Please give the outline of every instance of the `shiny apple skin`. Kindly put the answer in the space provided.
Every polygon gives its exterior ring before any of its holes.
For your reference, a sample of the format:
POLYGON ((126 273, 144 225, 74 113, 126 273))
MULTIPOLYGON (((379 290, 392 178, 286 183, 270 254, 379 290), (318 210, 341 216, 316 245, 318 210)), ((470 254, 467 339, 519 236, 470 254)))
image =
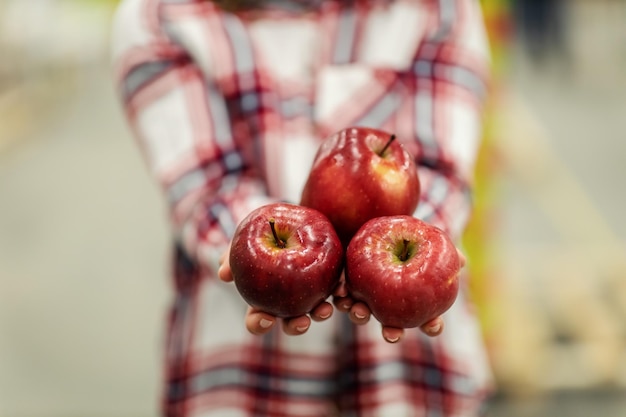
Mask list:
POLYGON ((322 213, 310 208, 284 203, 273 203, 254 210, 238 225, 231 243, 229 261, 236 287, 243 299, 250 305, 278 317, 293 317, 306 314, 329 296, 338 283, 343 267, 343 247, 330 222, 322 213), (278 246, 269 225, 270 219, 274 219, 278 235, 287 243, 283 249, 278 246))
POLYGON ((301 204, 319 210, 328 217, 333 224, 340 238, 346 246, 356 231, 368 220, 376 217, 394 215, 412 215, 418 205, 420 187, 415 160, 398 140, 393 141, 382 157, 378 155, 392 134, 380 130, 357 127, 352 127, 340 131, 328 137, 320 146, 302 193, 301 204))
POLYGON ((420 326, 448 310, 457 298, 459 288, 458 275, 461 265, 456 247, 446 234, 438 228, 411 216, 389 216, 370 220, 355 234, 346 251, 346 280, 349 291, 354 298, 367 304, 375 318, 383 325, 398 328, 411 328, 420 326), (413 254, 405 262, 399 259, 398 250, 403 244, 403 239, 416 246, 413 254))

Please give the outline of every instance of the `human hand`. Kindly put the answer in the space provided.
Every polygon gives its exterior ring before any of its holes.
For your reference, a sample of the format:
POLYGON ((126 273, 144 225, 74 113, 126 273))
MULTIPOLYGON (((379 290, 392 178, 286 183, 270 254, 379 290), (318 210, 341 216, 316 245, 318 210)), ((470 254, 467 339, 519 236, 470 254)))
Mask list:
MULTIPOLYGON (((364 303, 353 299, 348 292, 343 274, 340 282, 333 294, 333 303, 338 310, 348 314, 352 322, 357 325, 363 325, 369 322, 372 314, 368 306, 364 303)), ((283 332, 289 335, 299 335, 305 333, 313 321, 321 322, 331 317, 334 310, 332 305, 326 301, 323 301, 307 315, 280 320, 283 332)), ((254 334, 259 335, 267 333, 272 329, 279 318, 250 306, 246 314, 245 323, 247 330, 254 334)), ((444 320, 439 316, 420 326, 420 330, 428 336, 433 337, 440 335, 444 328, 444 320)), ((220 259, 220 266, 218 270, 218 277, 225 282, 232 282, 233 278, 229 263, 229 249, 227 249, 220 259)), ((405 334, 405 329, 386 326, 382 326, 382 336, 388 343, 395 343, 400 341, 405 334)), ((457 249, 462 267, 466 264, 466 257, 457 249)))
MULTIPOLYGON (((368 323, 372 314, 368 306, 364 303, 354 299, 349 294, 345 281, 345 277, 343 275, 340 283, 333 295, 333 303, 338 310, 348 314, 352 322, 358 325, 362 325, 368 323)), ((444 327, 444 320, 439 316, 420 326, 420 330, 425 334, 432 337, 440 335, 443 331, 444 327)), ((401 340, 405 333, 404 329, 386 326, 382 326, 382 335, 385 340, 390 343, 395 343, 401 340)), ((466 264, 466 257, 457 249, 460 261, 461 268, 466 264)))
MULTIPOLYGON (((280 321, 283 332, 288 335, 299 335, 305 333, 310 326, 312 321, 320 322, 330 318, 334 310, 333 305, 326 301, 321 301, 309 314, 285 319, 280 319, 277 317, 253 307, 248 307, 245 319, 245 325, 248 331, 256 335, 261 335, 270 331, 274 326, 277 321, 280 321)), ((220 265, 218 271, 218 277, 225 282, 233 282, 233 277, 229 262, 230 245, 229 247, 220 258, 220 265)))

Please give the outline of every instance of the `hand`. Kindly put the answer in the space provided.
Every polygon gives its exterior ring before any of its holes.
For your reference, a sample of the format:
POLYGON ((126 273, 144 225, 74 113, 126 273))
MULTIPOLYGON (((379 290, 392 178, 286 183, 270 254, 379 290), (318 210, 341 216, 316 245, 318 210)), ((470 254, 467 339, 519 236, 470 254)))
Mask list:
MULTIPOLYGON (((345 282, 345 278, 342 274, 341 282, 333 294, 333 303, 339 311, 347 313, 354 324, 361 325, 368 323, 371 317, 371 311, 365 303, 357 301, 349 296, 345 282)), ((283 332, 289 335, 299 335, 305 333, 310 326, 312 320, 320 322, 331 317, 334 309, 330 303, 323 300, 310 314, 281 320, 283 332)), ((245 320, 246 327, 252 334, 261 335, 267 333, 273 328, 279 318, 249 306, 245 320)), ((433 337, 440 335, 444 328, 444 322, 441 317, 437 317, 419 327, 424 334, 433 337)), ((225 282, 232 282, 233 278, 228 261, 229 257, 229 249, 227 249, 220 259, 220 266, 218 270, 218 277, 225 282)), ((382 336, 388 343, 395 343, 401 340, 405 333, 405 329, 382 326, 382 336)), ((466 257, 458 250, 462 268, 466 264, 466 257)))
MULTIPOLYGON (((342 276, 340 284, 333 295, 333 303, 338 310, 348 314, 352 322, 358 325, 366 324, 371 319, 371 312, 369 308, 365 303, 354 300, 349 295, 345 282, 345 277, 342 276)), ((420 326, 420 330, 425 334, 432 337, 438 336, 443 332, 444 326, 444 322, 441 317, 437 317, 420 326)), ((404 329, 385 326, 382 326, 382 335, 385 340, 390 343, 396 343, 406 334, 404 329)), ((466 263, 466 257, 457 249, 461 265, 461 269, 466 263)))
MULTIPOLYGON (((333 306, 324 300, 307 315, 280 320, 283 332, 289 335, 299 335, 305 333, 311 325, 311 321, 323 321, 331 317, 334 311, 333 306)), ((267 333, 272 329, 279 318, 257 309, 253 307, 249 307, 245 319, 245 324, 248 331, 256 335, 261 335, 267 333)), ((220 265, 218 271, 218 277, 225 282, 232 282, 233 278, 229 263, 229 249, 227 249, 220 259, 220 265)))

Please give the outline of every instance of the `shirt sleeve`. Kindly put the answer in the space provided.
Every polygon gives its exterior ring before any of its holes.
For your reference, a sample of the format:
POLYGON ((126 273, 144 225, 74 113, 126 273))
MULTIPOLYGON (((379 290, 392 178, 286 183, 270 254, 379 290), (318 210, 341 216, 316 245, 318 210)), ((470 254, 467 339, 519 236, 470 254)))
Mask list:
POLYGON ((233 139, 229 114, 225 98, 217 86, 181 45, 176 43, 164 28, 159 2, 148 0, 124 0, 116 11, 113 28, 113 57, 115 78, 125 113, 149 170, 161 187, 168 206, 174 236, 187 255, 205 267, 215 271, 219 257, 229 242, 237 224, 254 208, 271 201, 267 194, 267 187, 249 152, 255 145, 233 139))
POLYGON ((406 109, 410 114, 406 119, 411 120, 411 136, 415 139, 407 143, 409 150, 416 158, 422 190, 419 204, 415 216, 437 226, 445 231, 455 240, 459 239, 471 214, 474 165, 480 145, 483 101, 488 87, 489 51, 487 38, 479 2, 474 0, 440 1, 435 20, 436 24, 418 49, 412 66, 405 76, 405 86, 409 91, 406 109))

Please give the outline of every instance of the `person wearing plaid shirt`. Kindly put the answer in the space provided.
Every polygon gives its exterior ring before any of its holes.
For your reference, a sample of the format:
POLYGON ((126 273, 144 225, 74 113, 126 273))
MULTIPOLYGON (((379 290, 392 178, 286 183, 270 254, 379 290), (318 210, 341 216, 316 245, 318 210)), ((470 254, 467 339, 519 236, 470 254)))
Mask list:
POLYGON ((229 281, 228 266, 221 262, 236 226, 253 208, 274 201, 297 202, 317 148, 324 137, 349 126, 367 126, 394 132, 418 162, 422 191, 416 216, 445 230, 457 243, 471 214, 472 173, 481 133, 481 108, 487 89, 489 63, 488 48, 478 0, 452 0, 123 0, 116 12, 113 30, 113 60, 118 89, 128 120, 148 168, 162 189, 169 211, 173 241, 173 299, 167 325, 162 408, 164 416, 242 417, 357 416, 479 416, 492 382, 478 324, 464 285, 453 308, 421 329, 382 329, 361 303, 353 304, 348 294, 336 293, 337 315, 327 301, 308 316, 282 321, 261 312, 250 310, 229 281))

